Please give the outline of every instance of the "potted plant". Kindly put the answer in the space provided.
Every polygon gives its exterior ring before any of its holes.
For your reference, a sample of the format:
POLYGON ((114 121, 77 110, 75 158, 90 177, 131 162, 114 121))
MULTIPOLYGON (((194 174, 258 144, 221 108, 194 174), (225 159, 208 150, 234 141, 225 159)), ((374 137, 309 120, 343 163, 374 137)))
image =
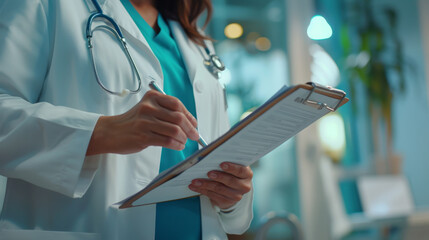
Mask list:
POLYGON ((370 118, 373 152, 377 173, 401 173, 401 159, 393 150, 392 105, 394 98, 405 90, 404 61, 402 46, 397 33, 397 14, 395 10, 389 7, 381 9, 375 14, 371 0, 355 0, 349 3, 346 20, 342 30, 341 39, 346 59, 346 67, 353 107, 356 113, 361 102, 357 97, 366 97, 365 108, 370 118))

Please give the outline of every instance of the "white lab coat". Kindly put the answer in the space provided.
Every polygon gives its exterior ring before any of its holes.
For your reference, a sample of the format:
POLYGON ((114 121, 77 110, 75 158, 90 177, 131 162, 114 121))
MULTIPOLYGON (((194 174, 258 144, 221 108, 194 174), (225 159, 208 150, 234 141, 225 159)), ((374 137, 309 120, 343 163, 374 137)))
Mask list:
MULTIPOLYGON (((96 81, 86 45, 85 27, 88 16, 94 8, 90 1, 64 0, 2 0, 0 4, 0 174, 8 177, 7 189, 0 224, 0 239, 153 239, 155 227, 155 205, 119 210, 111 205, 141 189, 158 174, 161 151, 161 147, 150 147, 138 153, 126 155, 110 154, 85 157, 86 149, 94 127, 100 115, 114 115, 124 113, 137 103, 148 89, 148 82, 153 78, 163 87, 163 77, 159 62, 119 0, 99 0, 105 13, 115 19, 122 29, 133 57, 142 76, 143 89, 140 93, 123 97, 113 96, 103 91, 96 81)), ((210 142, 229 129, 222 89, 219 83, 203 65, 203 57, 195 44, 188 39, 178 23, 170 21, 172 32, 181 50, 194 90, 199 131, 210 142)), ((98 31, 95 37, 96 57, 101 79, 109 88, 119 91, 125 88, 133 89, 137 85, 129 63, 119 45, 110 35, 98 31)), ((217 212, 206 197, 201 197, 201 207, 203 239, 226 239, 226 233, 241 234, 248 228, 252 218, 252 197, 250 192, 237 204, 233 212, 226 214, 217 212)))

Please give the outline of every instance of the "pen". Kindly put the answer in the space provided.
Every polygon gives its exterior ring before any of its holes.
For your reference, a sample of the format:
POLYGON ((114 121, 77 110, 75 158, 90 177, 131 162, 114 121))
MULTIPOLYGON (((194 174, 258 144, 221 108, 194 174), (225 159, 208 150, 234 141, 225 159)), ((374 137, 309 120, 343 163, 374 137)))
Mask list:
MULTIPOLYGON (((149 83, 149 87, 153 90, 157 91, 165 95, 167 94, 160 88, 159 87, 154 80, 149 83)), ((205 140, 204 140, 200 134, 199 135, 199 139, 196 141, 203 147, 207 146, 207 144, 205 140)))

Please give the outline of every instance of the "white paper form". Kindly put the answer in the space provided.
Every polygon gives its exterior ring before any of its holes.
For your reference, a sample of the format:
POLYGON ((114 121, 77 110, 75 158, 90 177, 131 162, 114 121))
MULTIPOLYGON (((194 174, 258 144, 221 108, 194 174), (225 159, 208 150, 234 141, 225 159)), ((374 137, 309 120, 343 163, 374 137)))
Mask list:
MULTIPOLYGON (((330 112, 327 108, 317 109, 311 106, 305 105, 299 99, 304 99, 309 95, 309 90, 303 89, 298 89, 265 112, 211 152, 196 164, 174 178, 147 193, 133 203, 134 206, 185 198, 198 195, 198 193, 192 191, 187 187, 193 179, 202 178, 207 178, 207 173, 212 170, 220 170, 220 164, 226 161, 248 166, 255 162, 287 140, 294 136, 303 129, 324 115, 330 112)), ((313 93, 311 99, 317 101, 326 103, 331 106, 335 106, 339 100, 316 93, 313 93)))

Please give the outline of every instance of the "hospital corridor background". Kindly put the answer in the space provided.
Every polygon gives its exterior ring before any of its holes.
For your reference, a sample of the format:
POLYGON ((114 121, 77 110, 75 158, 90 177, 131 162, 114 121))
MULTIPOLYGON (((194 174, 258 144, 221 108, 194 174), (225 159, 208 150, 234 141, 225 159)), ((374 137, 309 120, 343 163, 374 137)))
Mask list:
MULTIPOLYGON (((206 30, 213 39, 217 53, 227 67, 219 80, 226 86, 229 116, 232 126, 263 103, 284 85, 294 85, 311 81, 345 90, 350 101, 337 111, 327 115, 252 165, 254 173, 254 218, 249 230, 244 235, 230 235, 229 239, 297 239, 320 240, 342 239, 346 240, 369 239, 392 240, 401 239, 412 240, 429 239, 429 14, 429 0, 213 0, 214 15, 206 30)), ((0 176, 0 207, 3 203, 6 179, 0 176)))

